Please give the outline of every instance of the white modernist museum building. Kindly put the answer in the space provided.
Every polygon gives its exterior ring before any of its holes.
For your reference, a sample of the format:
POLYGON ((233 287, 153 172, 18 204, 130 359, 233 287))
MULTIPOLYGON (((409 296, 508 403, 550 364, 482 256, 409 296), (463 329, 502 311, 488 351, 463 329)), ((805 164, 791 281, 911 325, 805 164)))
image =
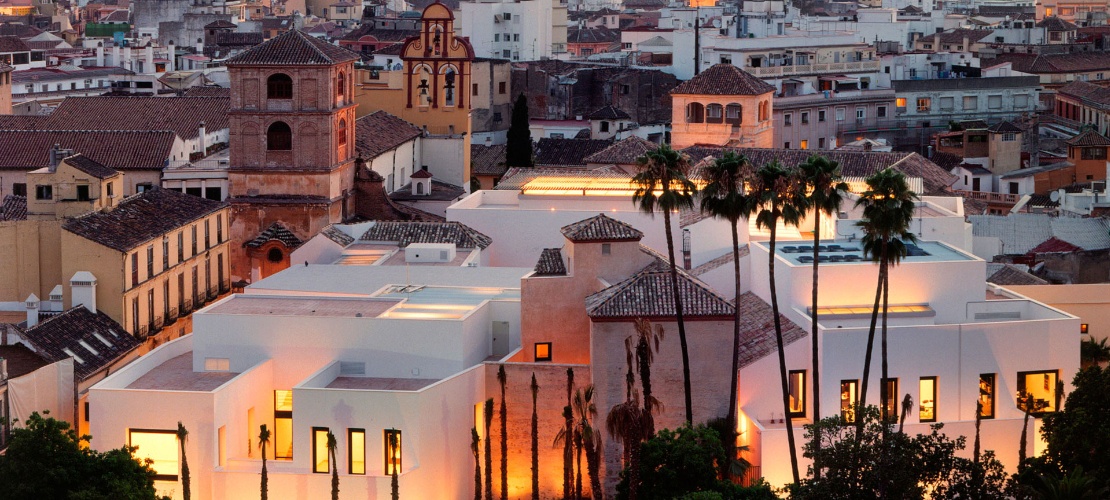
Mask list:
MULTIPOLYGON (((194 314, 194 334, 161 346, 95 385, 89 395, 93 447, 105 449, 128 443, 139 446, 138 455, 153 457, 161 491, 180 499, 178 447, 173 434, 179 420, 190 430, 187 448, 195 495, 219 500, 257 496, 261 469, 258 426, 265 423, 273 434, 268 448, 269 490, 277 498, 318 498, 327 494, 330 478, 326 434, 336 435, 342 498, 388 498, 391 467, 398 467, 404 498, 473 499, 474 470, 469 438, 480 402, 500 396, 488 382, 487 367, 534 348, 521 341, 521 280, 533 274, 532 267, 499 267, 498 250, 489 258, 448 258, 451 262, 417 263, 378 251, 368 258, 350 258, 359 242, 349 245, 334 262, 292 267, 194 314), (399 435, 399 449, 390 448, 390 435, 399 435)), ((1079 319, 985 281, 985 262, 971 254, 961 206, 955 198, 924 199, 919 205, 922 240, 891 274, 889 335, 892 402, 910 394, 916 405, 906 424, 908 432, 923 432, 930 423, 943 422, 948 435, 972 435, 977 401, 984 409, 982 444, 1013 469, 1023 417, 1014 400, 1018 391, 1027 391, 1053 412, 1062 404, 1056 381, 1069 385, 1079 366, 1079 319)), ((862 258, 850 211, 827 223, 838 239, 826 241, 820 279, 821 387, 811 388, 810 343, 811 240, 781 241, 775 254, 779 302, 789 333, 787 351, 795 426, 812 420, 811 391, 819 390, 826 416, 845 411, 857 397, 878 266, 862 258)), ((448 210, 448 215, 509 248, 503 260, 520 259, 537 237, 558 247, 560 220, 545 227, 542 222, 581 209, 614 214, 646 234, 642 242, 662 252, 662 221, 632 215, 627 197, 560 194, 548 196, 479 191, 448 210)), ((745 356, 739 373, 740 439, 752 449, 747 457, 773 485, 790 479, 776 356, 745 356)), ((725 277, 704 280, 721 296, 732 299, 732 261, 711 259, 729 254, 727 234, 698 239, 690 276, 725 277)), ((769 303, 766 235, 745 229, 741 264, 745 291, 769 303)), ((879 404, 880 364, 876 348, 868 401, 879 404)), ((526 398, 508 403, 527 407, 526 398)), ((597 408, 602 419, 609 408, 597 408)))

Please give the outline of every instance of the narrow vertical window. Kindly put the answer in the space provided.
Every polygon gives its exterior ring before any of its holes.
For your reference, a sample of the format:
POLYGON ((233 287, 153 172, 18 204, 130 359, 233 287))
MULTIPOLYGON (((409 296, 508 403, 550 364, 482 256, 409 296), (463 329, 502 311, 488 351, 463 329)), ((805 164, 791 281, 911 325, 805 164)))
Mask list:
POLYGON ((881 408, 883 420, 897 420, 899 417, 898 378, 890 378, 885 380, 881 383, 885 384, 886 394, 886 398, 881 408))
POLYGON ((312 427, 313 473, 326 473, 330 472, 329 451, 327 446, 329 429, 320 427, 312 427))
POLYGON ((789 389, 789 415, 792 417, 805 417, 806 411, 806 403, 805 399, 806 391, 806 370, 791 370, 788 375, 789 389))
POLYGON ((293 459, 292 427, 293 393, 291 390, 274 390, 274 411, 275 421, 273 439, 274 455, 276 459, 293 459))
POLYGON ((349 455, 348 466, 348 473, 362 475, 366 474, 365 461, 365 429, 348 429, 348 451, 349 455))
POLYGON ((855 407, 858 403, 858 380, 842 380, 840 384, 840 413, 844 421, 850 423, 855 422, 855 407))
POLYGON ((995 407, 994 403, 995 397, 995 387, 996 375, 992 373, 980 375, 979 384, 979 403, 980 407, 979 414, 982 419, 993 419, 995 416, 995 407))
POLYGON ((930 377, 921 377, 919 384, 919 421, 923 423, 928 422, 936 422, 937 417, 936 410, 937 386, 937 377, 932 376, 930 377))
POLYGON ((402 438, 401 431, 396 429, 387 429, 383 431, 384 443, 384 471, 385 475, 402 474, 402 438))

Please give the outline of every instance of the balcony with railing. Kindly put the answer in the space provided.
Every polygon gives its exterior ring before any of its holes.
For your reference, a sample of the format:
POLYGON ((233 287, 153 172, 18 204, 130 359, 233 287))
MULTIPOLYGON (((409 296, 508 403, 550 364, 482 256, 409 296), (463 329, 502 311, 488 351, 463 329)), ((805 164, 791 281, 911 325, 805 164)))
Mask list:
POLYGON ((182 302, 181 309, 181 315, 183 316, 187 315, 192 312, 193 308, 193 300, 187 299, 182 302))
POLYGON ((179 312, 177 307, 172 307, 166 312, 166 316, 165 325, 168 326, 173 324, 177 321, 179 312))
POLYGON ((952 190, 957 194, 966 198, 1000 204, 1008 204, 1012 205, 1017 203, 1020 199, 1022 195, 1018 194, 1009 194, 989 192, 958 190, 952 190))
POLYGON ((150 329, 148 325, 141 325, 135 333, 136 337, 142 340, 144 340, 149 337, 150 333, 150 329))
POLYGON ((218 291, 217 287, 213 286, 207 290, 207 300, 212 301, 210 300, 215 300, 218 296, 218 291))
POLYGON ((789 65, 745 68, 745 70, 757 77, 764 78, 826 74, 862 73, 878 71, 880 67, 880 61, 876 60, 858 61, 832 63, 823 63, 803 65, 789 65))

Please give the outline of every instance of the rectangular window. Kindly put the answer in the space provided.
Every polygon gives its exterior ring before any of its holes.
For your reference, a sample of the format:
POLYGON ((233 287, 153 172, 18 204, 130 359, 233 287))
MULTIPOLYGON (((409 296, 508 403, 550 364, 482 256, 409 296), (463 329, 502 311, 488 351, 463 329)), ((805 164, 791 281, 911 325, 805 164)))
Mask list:
POLYGON ((1012 142, 1016 141, 1016 134, 1014 133, 1006 132, 1008 133, 1003 133, 1003 142, 1012 142))
POLYGON ((1040 415, 1057 411, 1059 404, 1060 395, 1057 391, 1058 370, 1046 370, 1044 371, 1018 372, 1017 377, 1017 395, 1018 393, 1017 407, 1024 412, 1027 401, 1032 403, 1030 415, 1040 415))
POLYGON ((136 252, 131 254, 131 285, 132 287, 136 286, 139 282, 138 263, 138 253, 136 252))
POLYGON ((178 481, 178 444, 175 430, 129 429, 129 446, 136 447, 134 457, 141 460, 152 459, 151 468, 155 473, 154 480, 165 481, 178 481))
POLYGON ((993 96, 988 96, 988 109, 1001 109, 1002 105, 1002 96, 998 95, 993 96))
POLYGON ((76 185, 77 199, 79 201, 90 201, 90 187, 87 185, 76 185))
POLYGON ((842 418, 846 422, 850 423, 855 421, 855 407, 858 403, 858 380, 842 380, 840 383, 840 413, 842 418))
POLYGON ((977 100, 977 96, 964 96, 963 101, 963 110, 977 110, 978 108, 977 100))
POLYGON ((312 456, 313 470, 314 473, 326 473, 330 472, 329 454, 328 445, 327 446, 329 429, 320 427, 312 427, 312 446, 313 452, 312 456))
POLYGON ((495 33, 494 36, 494 42, 500 42, 500 35, 499 33, 495 33))
POLYGON ((940 109, 946 111, 952 110, 954 107, 954 97, 940 97, 940 109))
POLYGON ((864 120, 866 117, 866 108, 862 107, 857 107, 856 112, 856 119, 859 120, 864 120))
POLYGON ((611 253, 611 244, 607 243, 603 243, 601 248, 603 256, 604 255, 610 255, 611 253))
POLYGON ((222 226, 223 228, 222 219, 222 214, 217 214, 216 219, 216 223, 217 243, 223 243, 223 233, 222 226))
POLYGON ((1081 148, 1081 159, 1086 160, 1100 160, 1106 158, 1106 149, 1103 147, 1090 147, 1086 148, 1081 148))
POLYGON ((791 370, 788 376, 789 398, 789 416, 794 417, 805 417, 806 411, 806 370, 791 370))
POLYGON ((919 382, 919 421, 923 423, 928 422, 935 422, 937 418, 936 411, 937 387, 937 377, 932 376, 930 377, 922 377, 919 382))
POLYGON ((229 358, 209 358, 205 357, 205 371, 229 371, 230 368, 229 363, 229 358))
POLYGON ((825 122, 826 120, 826 110, 819 110, 818 113, 818 122, 825 122))
POLYGON ((274 455, 276 459, 293 459, 292 427, 293 393, 291 390, 274 390, 274 409, 275 421, 274 430, 272 438, 274 450, 274 455))
POLYGON ((877 114, 876 112, 877 117, 882 118, 887 116, 887 107, 885 106, 879 106, 876 108, 877 114))
POLYGON ((792 126, 792 114, 790 113, 786 113, 783 115, 784 119, 784 126, 792 126))
POLYGON ((809 122, 809 112, 802 112, 801 115, 801 123, 804 124, 808 124, 809 122))
POLYGON ((178 263, 183 262, 184 260, 184 255, 183 232, 179 232, 177 236, 178 263))
POLYGON ((154 275, 154 249, 153 245, 149 245, 146 250, 147 278, 149 281, 154 275))
POLYGON ((384 465, 384 471, 385 475, 401 474, 402 470, 402 434, 400 430, 394 429, 385 429, 383 433, 384 465))
POLYGON ((836 121, 843 121, 845 118, 845 108, 837 108, 835 109, 836 117, 836 121))
POLYGON ((979 381, 979 393, 980 417, 984 419, 993 419, 995 416, 995 388, 996 374, 992 373, 988 374, 981 374, 979 381))
POLYGON ((818 139, 818 148, 821 149, 825 149, 825 137, 824 139, 823 137, 818 139))
POLYGON ((501 94, 506 94, 507 90, 507 83, 505 82, 499 82, 498 85, 498 93, 501 94))
POLYGON ((907 99, 905 98, 896 98, 896 106, 900 108, 905 108, 907 103, 907 99))
POLYGON ((41 200, 48 200, 52 199, 52 185, 36 185, 36 199, 41 200))
POLYGON ((13 194, 17 196, 27 196, 27 187, 26 183, 13 183, 13 194))
POLYGON ((352 428, 348 430, 348 473, 362 475, 366 474, 365 459, 365 429, 360 429, 352 428))
POLYGON ((205 244, 204 248, 207 249, 211 248, 210 239, 210 222, 207 218, 204 223, 204 238, 205 244))
POLYGON ((479 93, 479 86, 477 83, 473 83, 475 84, 472 84, 472 95, 476 97, 479 93))
POLYGON ((881 410, 883 419, 897 421, 899 414, 898 381, 897 377, 883 380, 886 390, 886 399, 883 403, 881 410))
POLYGON ((535 361, 552 361, 552 346, 550 342, 543 342, 541 343, 536 343, 534 347, 534 355, 535 361))
MULTIPOLYGON (((1024 94, 1014 96, 1014 103, 1015 109, 1021 109, 1025 108, 1029 106, 1029 96, 1024 94)), ((1099 79, 1101 79, 1101 72, 1100 75, 1099 79)))
POLYGON ((805 150, 809 149, 808 148, 808 140, 801 140, 800 143, 800 149, 805 150))
POLYGON ((168 237, 163 237, 162 244, 162 249, 163 253, 162 264, 163 264, 162 269, 163 272, 169 268, 169 241, 168 237))
POLYGON ((192 240, 191 238, 192 248, 192 256, 196 256, 198 252, 197 253, 198 241, 198 237, 197 226, 194 224, 191 228, 191 232, 192 240))
POLYGON ((917 113, 928 113, 931 109, 931 98, 918 98, 916 102, 917 106, 917 113))

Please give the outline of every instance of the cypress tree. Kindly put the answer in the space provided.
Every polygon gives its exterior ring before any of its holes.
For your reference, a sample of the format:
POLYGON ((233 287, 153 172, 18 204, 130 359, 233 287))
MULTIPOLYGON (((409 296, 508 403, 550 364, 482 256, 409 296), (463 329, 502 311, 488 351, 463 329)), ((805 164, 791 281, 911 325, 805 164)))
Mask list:
POLYGON ((507 133, 506 162, 507 167, 531 167, 533 154, 531 137, 529 127, 529 114, 526 96, 522 92, 513 106, 510 127, 507 133))

